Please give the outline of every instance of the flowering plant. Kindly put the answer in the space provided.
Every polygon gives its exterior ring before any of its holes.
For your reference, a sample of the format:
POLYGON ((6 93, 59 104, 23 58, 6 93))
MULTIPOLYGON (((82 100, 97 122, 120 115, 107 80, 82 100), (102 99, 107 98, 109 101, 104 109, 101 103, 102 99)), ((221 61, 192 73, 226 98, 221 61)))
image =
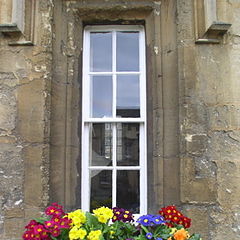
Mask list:
POLYGON ((131 212, 122 208, 115 208, 111 209, 106 207, 101 207, 92 211, 94 213, 84 212, 79 209, 69 213, 65 213, 62 206, 61 206, 56 203, 54 203, 46 209, 45 212, 46 217, 29 221, 23 236, 23 240, 115 240, 144 240, 148 239, 157 240, 201 240, 199 233, 190 235, 186 229, 190 227, 192 221, 175 208, 175 206, 170 206, 163 208, 159 211, 159 215, 143 215, 135 221, 131 212))

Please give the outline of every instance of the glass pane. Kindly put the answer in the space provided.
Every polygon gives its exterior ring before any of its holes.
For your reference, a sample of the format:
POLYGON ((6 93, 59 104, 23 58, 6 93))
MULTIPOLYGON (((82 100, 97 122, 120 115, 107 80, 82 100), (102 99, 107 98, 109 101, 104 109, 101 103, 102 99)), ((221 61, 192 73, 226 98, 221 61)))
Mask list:
POLYGON ((112 171, 106 170, 92 170, 91 173, 91 187, 90 206, 90 211, 91 211, 102 206, 106 206, 107 207, 112 208, 112 171))
POLYGON ((111 71, 112 69, 112 33, 108 32, 92 32, 90 35, 90 70, 95 72, 104 71, 111 71))
POLYGON ((117 123, 117 165, 120 166, 138 166, 139 164, 139 124, 137 123, 127 123, 125 124, 121 123, 117 123))
POLYGON ((139 71, 139 32, 117 32, 117 64, 117 71, 139 71))
POLYGON ((110 76, 92 76, 92 100, 91 98, 92 106, 92 117, 111 117, 112 115, 112 77, 110 76))
POLYGON ((140 97, 139 80, 139 76, 137 75, 119 75, 117 78, 117 116, 120 117, 140 117, 140 97))
POLYGON ((129 171, 123 170, 117 172, 117 205, 118 207, 127 209, 133 212, 134 213, 139 213, 140 201, 139 176, 139 171, 137 170, 129 171))
POLYGON ((90 128, 90 140, 89 138, 90 144, 90 166, 111 166, 112 164, 112 124, 108 123, 94 123, 90 128))

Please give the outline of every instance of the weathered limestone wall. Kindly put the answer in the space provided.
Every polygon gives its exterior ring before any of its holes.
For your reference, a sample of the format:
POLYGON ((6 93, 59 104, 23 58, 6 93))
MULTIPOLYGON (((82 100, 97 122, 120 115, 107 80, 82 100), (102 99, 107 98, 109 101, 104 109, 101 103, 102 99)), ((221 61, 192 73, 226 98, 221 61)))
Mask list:
POLYGON ((12 36, 0 35, 0 184, 0 240, 20 239, 22 234, 25 223, 33 216, 39 215, 39 211, 48 203, 49 195, 48 189, 49 141, 49 117, 50 91, 52 48, 51 42, 52 38, 51 26, 52 8, 51 1, 38 1, 38 9, 37 16, 38 20, 36 42, 36 46, 9 46, 8 43, 12 41, 18 40, 18 36, 12 36))
POLYGON ((200 232, 205 240, 240 240, 240 129, 239 125, 240 109, 240 88, 238 82, 240 74, 240 4, 238 0, 217 0, 217 4, 219 20, 232 23, 232 27, 220 44, 195 44, 193 1, 185 0, 155 0, 102 0, 102 6, 99 0, 82 1, 48 0, 38 0, 36 30, 34 46, 8 46, 9 42, 17 40, 18 36, 0 35, 0 218, 0 239, 5 240, 20 239, 25 223, 33 217, 39 216, 46 205, 53 200, 63 203, 67 207, 79 206, 79 178, 80 152, 79 148, 80 142, 79 120, 81 113, 80 89, 82 33, 83 24, 87 22, 114 20, 145 20, 146 25, 148 69, 148 91, 149 127, 154 126, 150 131, 149 164, 151 178, 149 210, 153 211, 164 204, 180 204, 187 215, 193 219, 193 231, 200 232))
POLYGON ((195 44, 192 1, 182 0, 178 2, 178 38, 179 64, 180 108, 181 166, 181 200, 186 210, 193 219, 193 229, 203 233, 205 239, 221 240, 226 239, 240 239, 240 148, 239 114, 240 108, 240 87, 239 82, 240 70, 239 66, 240 62, 240 2, 236 0, 224 1, 226 0, 217 1, 218 15, 219 20, 233 24, 229 32, 220 44, 195 44))

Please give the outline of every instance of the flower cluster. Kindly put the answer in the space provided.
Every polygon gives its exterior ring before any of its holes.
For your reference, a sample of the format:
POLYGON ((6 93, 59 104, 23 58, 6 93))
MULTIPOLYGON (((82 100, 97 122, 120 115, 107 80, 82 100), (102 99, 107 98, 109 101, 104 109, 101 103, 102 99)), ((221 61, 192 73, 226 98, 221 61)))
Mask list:
POLYGON ((191 220, 185 216, 173 206, 164 207, 159 211, 160 215, 141 215, 135 223, 131 212, 122 208, 118 208, 116 207, 112 209, 105 207, 101 207, 92 211, 94 213, 84 212, 80 209, 65 214, 62 207, 55 203, 54 203, 45 210, 46 218, 42 218, 30 221, 23 235, 23 240, 123 240, 121 239, 130 240, 201 240, 199 233, 190 235, 186 228, 190 227, 191 220))
POLYGON ((134 221, 133 216, 131 212, 122 208, 120 208, 114 207, 113 210, 113 214, 114 214, 112 218, 113 223, 114 222, 116 221, 129 222, 134 221))
POLYGON ((166 224, 170 227, 174 227, 175 224, 181 225, 185 228, 189 228, 191 225, 191 219, 184 216, 181 212, 177 210, 175 206, 166 206, 168 207, 161 208, 161 210, 159 212, 160 216, 161 214, 167 222, 166 224))
POLYGON ((70 227, 71 222, 68 218, 64 218, 65 214, 61 206, 55 203, 54 203, 45 210, 45 214, 49 216, 51 218, 48 220, 41 220, 37 221, 32 219, 26 227, 25 226, 26 230, 23 235, 23 239, 26 240, 49 240, 53 237, 57 238, 56 237, 60 236, 62 228, 63 229, 69 229, 70 227))
POLYGON ((147 214, 149 215, 144 215, 140 217, 140 218, 136 221, 140 224, 144 226, 152 226, 162 224, 166 223, 165 222, 163 217, 159 215, 153 215, 147 214))
POLYGON ((107 221, 113 217, 113 211, 110 209, 106 207, 101 207, 95 210, 93 210, 94 215, 97 217, 99 222, 103 223, 107 223, 107 221))

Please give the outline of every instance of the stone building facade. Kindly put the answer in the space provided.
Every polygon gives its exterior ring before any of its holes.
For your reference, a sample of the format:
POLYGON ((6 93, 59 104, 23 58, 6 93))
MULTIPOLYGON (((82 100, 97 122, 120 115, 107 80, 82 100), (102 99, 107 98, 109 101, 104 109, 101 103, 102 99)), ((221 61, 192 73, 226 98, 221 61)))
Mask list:
POLYGON ((144 26, 146 35, 147 99, 147 127, 148 195, 148 211, 154 213, 163 205, 174 204, 180 207, 193 221, 192 231, 200 232, 205 240, 240 240, 240 121, 240 87, 239 83, 240 69, 240 0, 234 0, 70 0, 1 0, 0 5, 0 179, 0 239, 5 240, 21 239, 24 226, 31 218, 40 216, 44 208, 51 202, 55 201, 64 205, 66 209, 81 207, 81 110, 84 103, 81 99, 83 30, 86 25, 113 24, 117 25, 140 24, 144 26))

